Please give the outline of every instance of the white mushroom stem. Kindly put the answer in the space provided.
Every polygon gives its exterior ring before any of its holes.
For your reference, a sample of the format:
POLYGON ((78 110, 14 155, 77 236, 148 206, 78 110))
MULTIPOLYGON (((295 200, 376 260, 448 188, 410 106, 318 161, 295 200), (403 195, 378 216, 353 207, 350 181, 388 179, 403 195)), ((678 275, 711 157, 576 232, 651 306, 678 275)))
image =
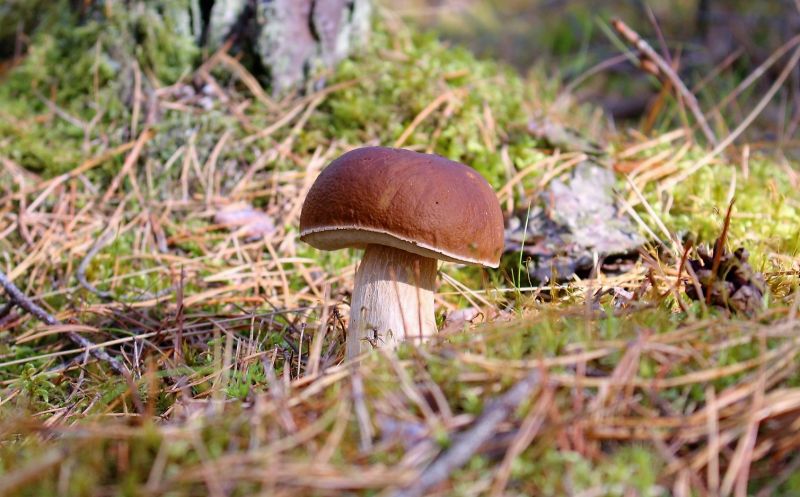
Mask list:
POLYGON ((434 312, 434 288, 437 264, 437 260, 390 247, 379 245, 368 245, 355 276, 355 284, 352 296, 349 328, 347 336, 347 358, 352 358, 375 347, 393 347, 403 340, 422 340, 437 333, 434 312))

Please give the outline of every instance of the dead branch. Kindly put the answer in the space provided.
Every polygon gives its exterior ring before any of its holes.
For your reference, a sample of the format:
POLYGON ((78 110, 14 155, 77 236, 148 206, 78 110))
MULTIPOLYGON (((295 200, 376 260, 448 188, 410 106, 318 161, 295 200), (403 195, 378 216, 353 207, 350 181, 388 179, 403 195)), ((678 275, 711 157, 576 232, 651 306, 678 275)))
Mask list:
MULTIPOLYGON (((21 291, 13 282, 9 280, 5 273, 0 271, 0 284, 6 292, 10 302, 28 312, 41 321, 50 326, 54 326, 62 324, 62 323, 42 308, 36 304, 21 291)), ((93 356, 97 359, 107 363, 115 372, 127 378, 128 373, 121 363, 111 356, 104 350, 100 348, 90 340, 73 331, 69 331, 65 333, 72 342, 88 351, 93 356)))
POLYGON ((659 71, 665 75, 686 103, 692 113, 695 117, 704 134, 709 142, 714 145, 718 143, 716 138, 699 106, 698 102, 695 96, 681 80, 679 76, 667 62, 643 39, 634 31, 621 20, 617 19, 612 21, 612 25, 617 32, 631 45, 638 50, 643 57, 656 65, 659 71))
POLYGON ((457 469, 464 465, 478 450, 481 446, 494 435, 497 427, 522 402, 529 397, 541 383, 541 372, 537 369, 530 372, 505 393, 490 403, 476 420, 471 428, 458 437, 451 447, 443 453, 426 468, 412 485, 394 493, 392 497, 420 497, 426 494, 428 490, 445 480, 457 469))

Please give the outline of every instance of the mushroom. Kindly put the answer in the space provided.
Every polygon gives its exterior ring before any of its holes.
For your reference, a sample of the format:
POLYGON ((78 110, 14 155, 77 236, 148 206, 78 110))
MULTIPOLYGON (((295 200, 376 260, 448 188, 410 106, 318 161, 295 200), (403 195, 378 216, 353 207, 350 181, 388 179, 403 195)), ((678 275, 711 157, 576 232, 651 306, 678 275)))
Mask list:
POLYGON ((300 220, 300 239, 321 250, 363 248, 364 254, 355 276, 346 346, 347 359, 373 347, 394 346, 402 340, 422 340, 437 333, 434 314, 434 296, 437 260, 490 267, 498 267, 504 240, 502 212, 494 191, 484 178, 472 168, 436 155, 418 153, 410 150, 376 147, 364 147, 345 153, 324 169, 310 189, 303 205, 300 220))

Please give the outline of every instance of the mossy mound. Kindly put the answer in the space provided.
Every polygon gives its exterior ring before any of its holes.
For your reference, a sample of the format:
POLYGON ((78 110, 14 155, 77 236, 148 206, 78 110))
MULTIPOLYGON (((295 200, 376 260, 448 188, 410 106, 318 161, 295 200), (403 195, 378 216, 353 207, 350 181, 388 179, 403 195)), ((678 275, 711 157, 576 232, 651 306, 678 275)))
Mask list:
POLYGON ((76 168, 82 158, 100 153, 129 139, 132 105, 134 98, 146 98, 154 88, 171 84, 190 73, 198 61, 200 53, 188 20, 166 11, 182 12, 182 0, 169 0, 133 3, 130 9, 124 2, 108 2, 85 13, 73 8, 69 2, 62 0, 50 5, 40 5, 39 21, 25 58, 0 80, 0 151, 28 169, 50 176, 76 168))

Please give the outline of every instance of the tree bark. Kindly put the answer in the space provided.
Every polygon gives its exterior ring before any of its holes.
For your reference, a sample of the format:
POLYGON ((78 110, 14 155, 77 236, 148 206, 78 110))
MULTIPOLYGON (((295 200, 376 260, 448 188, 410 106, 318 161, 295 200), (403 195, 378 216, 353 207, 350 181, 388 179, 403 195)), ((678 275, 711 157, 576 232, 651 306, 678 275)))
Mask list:
POLYGON ((214 0, 210 6, 206 40, 211 49, 221 46, 227 39, 233 39, 235 47, 251 52, 261 67, 268 73, 274 93, 280 93, 298 85, 326 69, 333 68, 335 64, 365 43, 369 33, 371 8, 370 0, 214 0))
MULTIPOLYGON (((215 51, 230 39, 232 52, 246 55, 245 60, 254 74, 268 80, 273 92, 279 94, 321 76, 338 62, 366 43, 370 29, 371 0, 117 0, 125 6, 118 12, 141 12, 147 10, 153 15, 158 16, 164 26, 169 26, 176 39, 176 44, 195 41, 197 45, 215 51)), ((46 0, 8 0, 8 5, 0 9, 0 58, 17 55, 19 39, 29 39, 47 13, 54 18, 63 17, 60 3, 46 0)), ((78 23, 90 20, 105 22, 108 5, 102 1, 71 0, 69 8, 77 15, 78 23)))

